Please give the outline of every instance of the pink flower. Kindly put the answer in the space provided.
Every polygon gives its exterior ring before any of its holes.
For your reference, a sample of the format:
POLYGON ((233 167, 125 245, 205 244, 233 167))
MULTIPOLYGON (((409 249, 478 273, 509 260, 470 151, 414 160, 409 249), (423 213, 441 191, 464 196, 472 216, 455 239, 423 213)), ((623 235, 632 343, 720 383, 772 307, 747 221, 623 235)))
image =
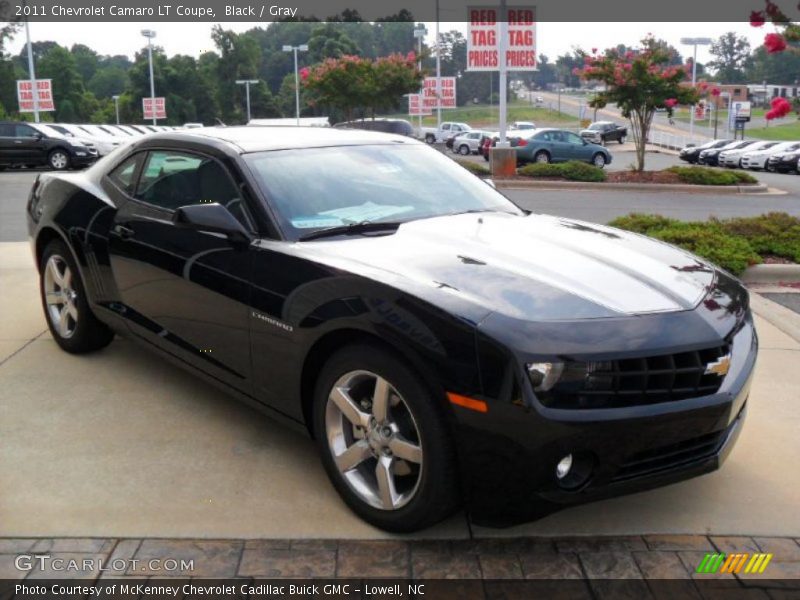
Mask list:
POLYGON ((778 6, 774 3, 769 0, 767 0, 766 5, 767 6, 766 10, 767 14, 771 17, 775 17, 780 15, 780 10, 778 6))
POLYGON ((708 88, 708 83, 704 81, 701 81, 699 84, 699 88, 701 92, 705 92, 708 88))
POLYGON ((678 100, 674 98, 669 98, 664 101, 664 105, 668 108, 672 108, 678 104, 678 100))
POLYGON ((595 47, 590 50, 592 50, 592 54, 597 54, 598 49, 595 47))
POLYGON ((762 27, 765 23, 765 17, 763 11, 752 11, 750 17, 750 23, 752 27, 762 27))
POLYGON ((781 52, 786 49, 787 46, 784 38, 782 35, 775 33, 770 33, 765 36, 764 45, 769 53, 776 53, 781 52))
POLYGON ((577 67, 576 67, 572 69, 572 75, 579 76, 580 76, 581 72, 581 70, 577 67))
POLYGON ((310 74, 310 72, 309 68, 305 67, 303 67, 299 72, 300 77, 303 81, 307 80, 310 74))
POLYGON ((632 68, 632 64, 628 63, 627 63, 623 65, 623 67, 626 71, 630 71, 632 68))
POLYGON ((414 51, 411 51, 407 53, 406 60, 409 62, 414 62, 416 59, 416 55, 414 51))
POLYGON ((721 95, 721 91, 719 88, 715 87, 713 89, 712 87, 711 94, 712 96, 717 97, 721 95))
POLYGON ((773 109, 769 111, 765 114, 765 116, 766 120, 770 121, 776 118, 778 118, 778 116, 775 110, 773 109))

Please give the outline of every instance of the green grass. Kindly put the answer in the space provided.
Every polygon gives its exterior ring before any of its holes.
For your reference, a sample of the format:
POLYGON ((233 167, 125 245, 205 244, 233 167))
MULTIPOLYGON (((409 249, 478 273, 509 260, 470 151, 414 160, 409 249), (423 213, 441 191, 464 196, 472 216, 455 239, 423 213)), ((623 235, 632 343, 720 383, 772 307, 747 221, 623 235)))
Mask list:
MULTIPOLYGON (((530 121, 552 125, 577 126, 580 120, 576 117, 545 108, 517 102, 508 104, 508 121, 530 121)), ((476 128, 491 126, 496 126, 499 121, 499 110, 497 105, 471 105, 462 107, 442 110, 442 121, 450 121, 465 122, 476 128)), ((436 126, 436 115, 434 110, 433 116, 423 117, 423 126, 436 126)), ((416 125, 418 118, 402 114, 385 115, 390 118, 401 118, 409 120, 416 125)))
MULTIPOLYGON (((794 120, 788 123, 771 125, 765 128, 745 129, 745 136, 766 140, 789 141, 800 140, 800 121, 794 120)), ((795 119, 792 115, 789 119, 795 119)))

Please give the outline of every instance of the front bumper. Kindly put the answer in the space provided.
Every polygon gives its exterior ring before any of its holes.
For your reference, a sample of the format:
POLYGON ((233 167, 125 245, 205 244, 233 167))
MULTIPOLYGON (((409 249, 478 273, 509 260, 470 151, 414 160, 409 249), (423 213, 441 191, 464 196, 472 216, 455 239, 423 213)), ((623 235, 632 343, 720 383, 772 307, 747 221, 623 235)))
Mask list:
POLYGON ((492 405, 486 416, 459 409, 459 445, 472 518, 476 523, 494 526, 507 526, 539 518, 568 506, 663 486, 716 470, 729 455, 742 427, 757 353, 757 338, 751 319, 747 320, 732 340, 731 369, 716 394, 696 398, 621 408, 586 410, 546 409, 535 399, 529 385, 523 392, 523 402, 492 405), (556 464, 567 454, 588 457, 592 473, 585 482, 573 489, 562 487, 555 475, 556 464))
POLYGON ((768 165, 769 167, 781 172, 796 171, 798 167, 798 158, 786 159, 779 159, 773 157, 768 160, 768 165))

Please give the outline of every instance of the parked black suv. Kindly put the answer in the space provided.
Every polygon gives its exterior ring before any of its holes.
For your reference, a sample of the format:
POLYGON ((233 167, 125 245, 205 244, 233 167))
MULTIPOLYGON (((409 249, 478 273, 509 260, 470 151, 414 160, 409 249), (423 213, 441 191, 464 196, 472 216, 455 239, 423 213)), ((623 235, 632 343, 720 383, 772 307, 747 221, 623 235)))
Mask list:
POLYGON ((56 131, 48 132, 47 128, 24 122, 0 122, 0 169, 10 166, 36 166, 47 165, 56 170, 60 170, 89 165, 96 161, 98 157, 96 149, 87 147, 74 140, 58 135, 56 131))
POLYGON ((414 129, 410 122, 402 119, 367 119, 338 123, 333 127, 337 128, 353 128, 410 136, 414 136, 414 129))

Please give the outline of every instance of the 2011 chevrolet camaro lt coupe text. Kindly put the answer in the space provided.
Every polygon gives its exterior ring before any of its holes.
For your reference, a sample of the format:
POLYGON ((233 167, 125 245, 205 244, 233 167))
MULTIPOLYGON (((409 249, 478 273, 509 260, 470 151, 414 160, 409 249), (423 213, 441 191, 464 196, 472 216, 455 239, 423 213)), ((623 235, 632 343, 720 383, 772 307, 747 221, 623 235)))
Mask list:
POLYGON ((228 127, 151 135, 114 151, 83 173, 41 174, 33 185, 28 204, 29 230, 40 277, 42 303, 52 335, 62 349, 74 353, 97 351, 110 343, 115 333, 127 336, 256 407, 309 433, 316 441, 326 473, 346 504, 366 521, 390 531, 411 531, 432 525, 463 505, 478 523, 505 525, 539 517, 568 505, 666 484, 715 470, 729 453, 743 422, 758 344, 745 288, 731 275, 677 248, 638 235, 578 221, 528 213, 439 152, 409 138, 365 131, 285 127, 228 127))

